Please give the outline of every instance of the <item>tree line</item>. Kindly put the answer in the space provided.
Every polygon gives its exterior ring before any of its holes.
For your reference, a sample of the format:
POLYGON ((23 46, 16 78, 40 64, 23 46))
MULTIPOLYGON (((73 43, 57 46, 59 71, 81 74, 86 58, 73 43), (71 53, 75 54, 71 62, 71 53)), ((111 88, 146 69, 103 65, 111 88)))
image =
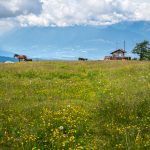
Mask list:
POLYGON ((133 50, 132 49, 132 53, 137 54, 138 55, 140 60, 150 60, 150 45, 149 41, 145 40, 143 42, 137 43, 133 50))

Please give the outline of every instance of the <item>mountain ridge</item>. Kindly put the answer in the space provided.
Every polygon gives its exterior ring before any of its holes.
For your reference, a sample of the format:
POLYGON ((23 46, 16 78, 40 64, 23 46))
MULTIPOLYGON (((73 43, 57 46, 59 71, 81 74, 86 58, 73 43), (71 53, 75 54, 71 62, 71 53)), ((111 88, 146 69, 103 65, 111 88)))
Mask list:
POLYGON ((12 57, 0 56, 0 62, 7 62, 5 61, 17 62, 18 60, 12 57))

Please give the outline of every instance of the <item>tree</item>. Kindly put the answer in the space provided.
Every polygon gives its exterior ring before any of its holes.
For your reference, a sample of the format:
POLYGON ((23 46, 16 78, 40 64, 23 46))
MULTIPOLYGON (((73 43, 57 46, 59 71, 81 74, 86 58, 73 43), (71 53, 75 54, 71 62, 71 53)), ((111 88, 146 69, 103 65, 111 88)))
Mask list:
POLYGON ((150 45, 149 41, 145 41, 147 40, 144 41, 140 43, 137 43, 135 47, 132 51, 134 54, 138 54, 140 58, 140 60, 150 60, 150 45))

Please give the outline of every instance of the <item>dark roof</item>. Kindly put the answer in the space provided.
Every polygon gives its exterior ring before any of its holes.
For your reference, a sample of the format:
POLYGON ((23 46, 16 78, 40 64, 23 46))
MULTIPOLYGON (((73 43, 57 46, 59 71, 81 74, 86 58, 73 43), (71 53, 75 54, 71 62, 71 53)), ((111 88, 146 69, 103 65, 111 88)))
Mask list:
POLYGON ((118 50, 113 51, 111 54, 115 53, 119 51, 125 53, 126 53, 126 51, 122 49, 118 49, 118 50))

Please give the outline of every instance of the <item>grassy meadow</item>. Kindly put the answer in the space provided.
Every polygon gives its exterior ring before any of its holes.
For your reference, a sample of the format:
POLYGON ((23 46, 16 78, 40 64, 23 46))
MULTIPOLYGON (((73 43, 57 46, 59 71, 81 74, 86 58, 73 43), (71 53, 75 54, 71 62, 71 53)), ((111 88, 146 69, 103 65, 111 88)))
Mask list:
POLYGON ((150 62, 128 61, 96 61, 82 62, 76 61, 72 62, 56 61, 42 61, 40 62, 25 62, 10 64, 0 64, 0 150, 116 150, 120 149, 125 150, 150 150, 150 62))

